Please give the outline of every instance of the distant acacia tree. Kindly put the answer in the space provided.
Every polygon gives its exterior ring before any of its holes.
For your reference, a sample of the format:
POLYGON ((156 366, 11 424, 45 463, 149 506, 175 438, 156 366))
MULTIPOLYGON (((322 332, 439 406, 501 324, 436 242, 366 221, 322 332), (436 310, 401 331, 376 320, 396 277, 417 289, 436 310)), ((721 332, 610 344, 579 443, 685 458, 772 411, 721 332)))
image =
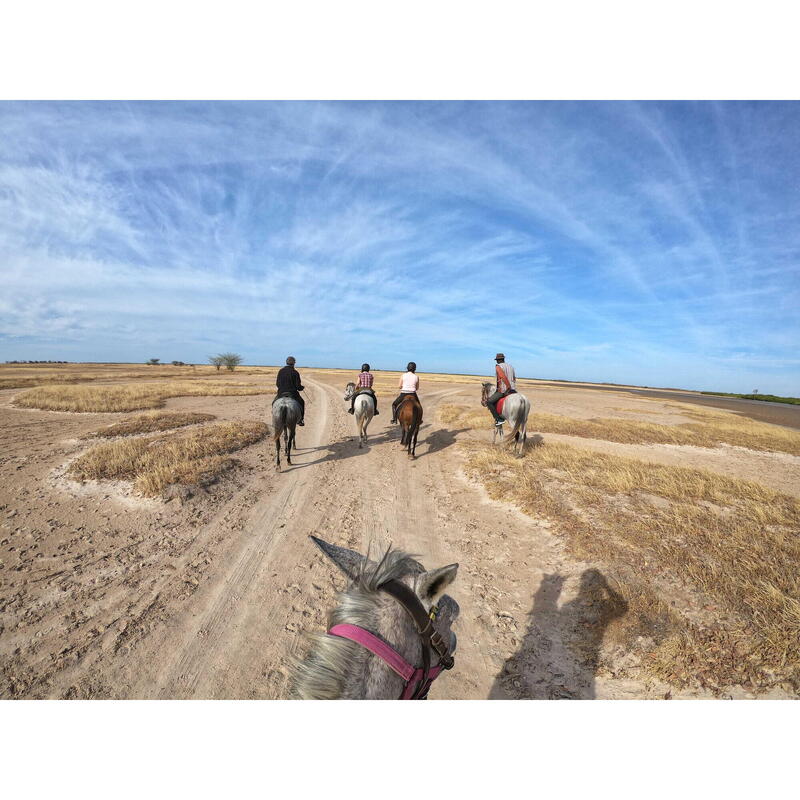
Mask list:
POLYGON ((151 365, 158 365, 160 360, 159 358, 150 358, 146 363, 146 364, 151 365))
POLYGON ((243 359, 239 354, 233 353, 224 353, 219 356, 221 362, 229 371, 233 371, 235 367, 241 364, 243 359))
POLYGON ((177 366, 185 366, 185 363, 179 360, 173 360, 171 363, 172 365, 177 366))
POLYGON ((218 372, 223 364, 223 359, 221 355, 216 355, 214 356, 209 356, 208 359, 209 363, 215 366, 218 372))

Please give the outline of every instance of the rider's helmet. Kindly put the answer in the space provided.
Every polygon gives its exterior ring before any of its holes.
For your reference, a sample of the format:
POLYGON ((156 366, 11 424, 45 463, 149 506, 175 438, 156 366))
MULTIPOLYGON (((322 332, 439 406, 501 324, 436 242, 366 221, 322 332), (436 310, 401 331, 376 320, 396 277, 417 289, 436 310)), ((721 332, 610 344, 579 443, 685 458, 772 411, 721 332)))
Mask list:
POLYGON ((503 362, 505 359, 505 357, 503 353, 497 353, 495 357, 495 360, 499 362, 503 362))
POLYGON ((416 363, 412 361, 407 364, 407 370, 411 372, 415 372, 417 367, 416 363))
POLYGON ((363 372, 367 372, 370 370, 370 366, 368 363, 364 363, 363 365, 362 363, 361 370, 363 372))
POLYGON ((293 356, 289 356, 286 360, 286 365, 295 365, 296 361, 296 360, 293 356))

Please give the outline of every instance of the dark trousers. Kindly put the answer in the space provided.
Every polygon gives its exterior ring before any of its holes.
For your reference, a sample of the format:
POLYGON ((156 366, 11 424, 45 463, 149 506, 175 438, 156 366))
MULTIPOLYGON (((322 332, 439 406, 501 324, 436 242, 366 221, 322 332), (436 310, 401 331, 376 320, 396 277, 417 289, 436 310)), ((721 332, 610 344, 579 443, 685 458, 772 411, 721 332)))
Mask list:
POLYGON ((367 394, 371 396, 373 400, 375 408, 375 412, 377 413, 377 398, 374 391, 372 389, 368 389, 362 388, 362 389, 355 391, 351 399, 351 410, 353 410, 356 397, 360 394, 367 394))
POLYGON ((495 391, 487 400, 487 405, 496 422, 504 419, 498 414, 496 406, 499 400, 507 395, 509 393, 503 393, 499 391, 495 391))
POLYGON ((282 396, 286 395, 291 397, 297 401, 300 406, 301 412, 301 421, 304 421, 305 404, 304 400, 298 391, 292 391, 288 392, 279 392, 273 400, 273 405, 276 400, 282 396))
POLYGON ((393 415, 393 419, 397 419, 397 414, 398 408, 401 402, 406 398, 412 396, 418 399, 416 392, 411 393, 402 393, 393 401, 392 405, 393 415))

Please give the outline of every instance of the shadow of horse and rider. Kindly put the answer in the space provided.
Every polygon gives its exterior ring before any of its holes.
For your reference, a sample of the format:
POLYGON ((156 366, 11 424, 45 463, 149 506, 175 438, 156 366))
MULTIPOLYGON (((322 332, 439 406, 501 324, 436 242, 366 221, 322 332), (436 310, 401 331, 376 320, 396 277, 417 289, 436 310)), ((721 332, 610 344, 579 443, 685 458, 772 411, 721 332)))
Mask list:
MULTIPOLYGON (((400 434, 396 428, 390 428, 378 434, 371 435, 365 447, 359 449, 357 437, 349 436, 338 441, 314 447, 296 447, 294 452, 299 455, 318 453, 325 454, 310 461, 305 461, 301 463, 293 463, 284 471, 288 472, 332 461, 339 461, 367 453, 373 446, 392 443, 400 444, 400 434)), ((459 429, 439 429, 429 432, 424 441, 428 447, 417 454, 417 459, 446 449, 456 443, 458 434, 466 432, 468 428, 459 429)), ((430 425, 423 424, 421 430, 430 429, 430 425)))
POLYGON ((535 594, 527 631, 517 652, 507 660, 494 682, 489 699, 594 699, 596 695, 595 681, 599 664, 601 647, 608 625, 627 612, 627 603, 609 584, 604 575, 598 569, 587 569, 581 576, 578 591, 574 598, 559 606, 559 601, 566 578, 557 574, 544 575, 535 594))

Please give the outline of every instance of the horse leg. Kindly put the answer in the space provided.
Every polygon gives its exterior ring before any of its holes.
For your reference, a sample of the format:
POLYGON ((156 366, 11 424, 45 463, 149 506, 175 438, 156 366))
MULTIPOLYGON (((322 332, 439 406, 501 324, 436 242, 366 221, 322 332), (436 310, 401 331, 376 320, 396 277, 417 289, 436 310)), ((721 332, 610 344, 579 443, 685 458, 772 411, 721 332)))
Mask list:
POLYGON ((285 433, 285 448, 287 463, 291 465, 291 448, 294 436, 294 428, 285 433))
POLYGON ((280 441, 280 431, 274 436, 274 440, 276 447, 276 468, 280 471, 280 448, 281 450, 280 441))

